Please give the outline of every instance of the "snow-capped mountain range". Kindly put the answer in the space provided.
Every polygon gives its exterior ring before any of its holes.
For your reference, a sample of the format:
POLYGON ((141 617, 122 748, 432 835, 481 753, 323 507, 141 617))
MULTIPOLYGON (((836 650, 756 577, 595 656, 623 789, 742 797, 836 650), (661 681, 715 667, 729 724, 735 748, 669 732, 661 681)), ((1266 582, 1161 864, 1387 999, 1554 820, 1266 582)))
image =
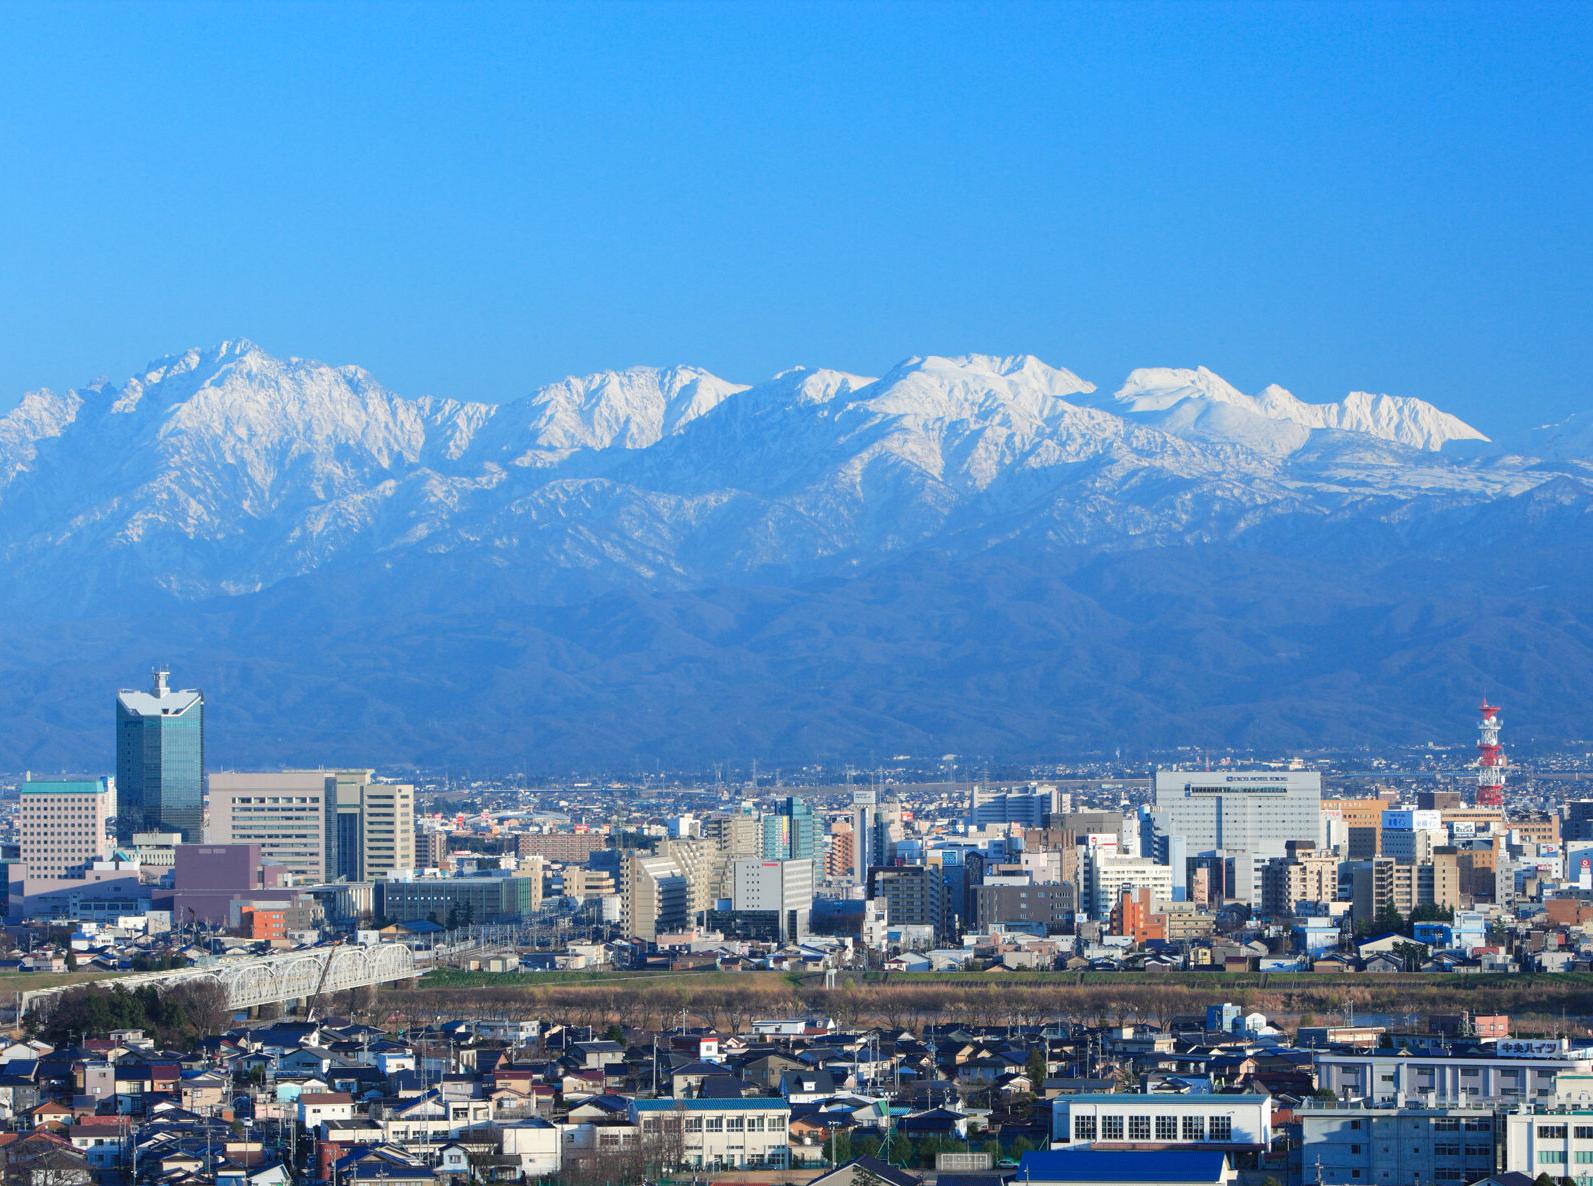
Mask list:
POLYGON ((1307 404, 1277 385, 1246 396, 1207 369, 1138 369, 1109 397, 1081 377, 1028 356, 910 357, 878 379, 797 367, 756 385, 736 384, 694 367, 642 367, 562 380, 502 406, 396 395, 358 367, 276 358, 241 339, 163 359, 123 383, 29 393, 0 423, 0 554, 8 564, 105 564, 183 597, 254 591, 338 559, 465 550, 494 562, 535 566, 529 578, 556 596, 559 573, 684 587, 768 569, 808 572, 916 547, 950 530, 996 539, 1040 520, 1055 540, 1104 546, 1233 536, 1276 514, 1333 515, 1368 500, 1390 511, 1411 499, 1486 500, 1522 493, 1553 476, 1519 457, 1455 449, 1488 443, 1482 432, 1418 399, 1354 392, 1337 404, 1307 404))
MULTIPOLYGON (((1130 737, 1308 735, 1401 654, 1391 694, 1416 720, 1425 691, 1408 673, 1438 662, 1521 691, 1528 677, 1493 655, 1511 631, 1534 629, 1572 679, 1593 635, 1564 584, 1580 572, 1593 520, 1593 437, 1584 415, 1502 443, 1419 398, 1353 392, 1337 403, 1307 403, 1276 384, 1246 395, 1207 369, 1144 368, 1103 387, 1031 356, 909 357, 877 378, 800 366, 748 385, 688 366, 642 367, 564 379, 502 405, 397 395, 360 368, 276 357, 240 339, 162 359, 126 381, 27 394, 0 422, 0 640, 15 652, 0 668, 1 714, 58 663, 76 663, 124 683, 148 665, 150 644, 186 657, 265 715, 282 709, 288 688, 261 668, 322 660, 321 695, 364 723, 344 738, 446 761, 455 749, 414 739, 398 726, 423 694, 396 654, 419 654, 487 748, 537 703, 560 722, 548 751, 585 763, 612 745, 683 758, 737 745, 796 756, 893 738, 1038 752, 1079 724, 1078 707, 1049 703, 1055 680, 1088 677, 1108 707, 1091 727, 1130 737), (1204 718, 1161 678, 1221 683, 1226 709, 1204 718), (1529 588, 1552 590, 1502 628, 1488 600, 1529 588), (483 665, 501 677, 473 691, 483 665)), ((0 764, 58 752, 37 737, 78 737, 42 719, 27 736, 0 737, 0 764)), ((364 760, 353 752, 293 754, 292 760, 364 760)))

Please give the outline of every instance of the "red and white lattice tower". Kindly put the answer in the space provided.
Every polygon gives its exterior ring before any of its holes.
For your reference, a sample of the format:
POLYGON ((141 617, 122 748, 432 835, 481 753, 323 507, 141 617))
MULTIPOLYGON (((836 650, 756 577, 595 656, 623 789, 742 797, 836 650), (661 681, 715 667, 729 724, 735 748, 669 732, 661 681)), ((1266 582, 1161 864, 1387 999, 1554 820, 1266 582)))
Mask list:
POLYGON ((1488 704, 1485 699, 1479 709, 1481 716, 1478 728, 1478 764, 1476 805, 1482 807, 1502 807, 1507 761, 1499 741, 1500 725, 1499 706, 1488 704))

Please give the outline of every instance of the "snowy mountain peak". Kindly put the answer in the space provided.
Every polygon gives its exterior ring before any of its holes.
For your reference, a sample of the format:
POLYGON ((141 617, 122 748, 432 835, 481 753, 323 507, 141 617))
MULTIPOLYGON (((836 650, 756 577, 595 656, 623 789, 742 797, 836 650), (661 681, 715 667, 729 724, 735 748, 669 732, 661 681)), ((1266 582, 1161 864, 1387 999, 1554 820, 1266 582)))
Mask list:
POLYGON ((1114 397, 1125 410, 1132 412, 1148 412, 1165 411, 1184 399, 1206 399, 1248 407, 1252 401, 1226 381, 1203 365, 1193 369, 1181 368, 1140 368, 1132 371, 1114 397))
POLYGON ((983 420, 1002 415, 1039 422, 1056 412, 1070 396, 1095 392, 1094 385, 1065 369, 1053 367, 1030 355, 1004 356, 970 354, 959 356, 914 356, 893 367, 883 378, 858 393, 859 401, 875 412, 938 421, 983 420))
POLYGON ((747 389, 696 367, 677 366, 667 368, 637 367, 582 376, 570 376, 506 407, 500 416, 503 431, 515 434, 504 441, 512 447, 523 442, 521 434, 529 435, 533 447, 513 460, 527 464, 579 450, 618 447, 633 449, 646 448, 674 434, 728 398, 747 389))
POLYGON ((789 402, 799 405, 806 405, 827 403, 868 386, 877 381, 872 378, 826 368, 815 368, 799 365, 782 370, 757 389, 773 397, 783 397, 789 402))
POLYGON ((1189 436, 1191 429, 1208 438, 1218 431, 1233 431, 1241 444, 1254 444, 1264 438, 1267 452, 1274 452, 1292 440, 1291 448, 1299 447, 1305 437, 1284 435, 1245 424, 1246 418, 1202 416, 1200 404, 1222 404, 1261 419, 1301 426, 1307 430, 1330 429, 1363 434, 1421 450, 1435 451, 1452 441, 1489 439, 1472 426, 1424 401, 1414 398, 1353 392, 1337 403, 1307 404, 1278 384, 1270 384, 1253 396, 1243 393, 1204 366, 1194 369, 1144 368, 1133 371, 1114 397, 1119 413, 1152 418, 1168 429, 1189 436), (1197 406, 1180 409, 1189 400, 1197 406))

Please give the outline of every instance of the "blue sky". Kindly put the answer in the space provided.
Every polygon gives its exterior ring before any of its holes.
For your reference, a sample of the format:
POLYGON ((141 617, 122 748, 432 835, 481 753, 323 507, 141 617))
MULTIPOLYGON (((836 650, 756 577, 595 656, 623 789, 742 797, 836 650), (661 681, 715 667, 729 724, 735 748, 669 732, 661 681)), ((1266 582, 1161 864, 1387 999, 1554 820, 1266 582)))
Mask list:
POLYGON ((8 7, 0 52, 0 222, 0 407, 30 387, 122 376, 156 355, 243 334, 275 352, 364 364, 398 391, 502 400, 563 374, 637 363, 693 362, 747 382, 799 361, 875 373, 908 353, 1024 350, 1113 386, 1132 365, 1209 365, 1247 390, 1275 380, 1314 400, 1361 388, 1424 396, 1496 433, 1593 405, 1593 132, 1593 19, 1587 6, 1101 4, 536 5, 103 5, 8 7))

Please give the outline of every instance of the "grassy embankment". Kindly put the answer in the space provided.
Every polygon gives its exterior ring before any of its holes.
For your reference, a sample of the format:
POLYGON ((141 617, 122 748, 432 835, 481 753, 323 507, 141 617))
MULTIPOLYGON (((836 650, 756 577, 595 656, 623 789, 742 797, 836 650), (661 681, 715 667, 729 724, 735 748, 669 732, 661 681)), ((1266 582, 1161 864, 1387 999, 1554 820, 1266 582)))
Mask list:
POLYGON ((1480 976, 1458 975, 1294 975, 1242 973, 947 973, 924 975, 844 975, 835 990, 825 990, 820 977, 758 972, 482 974, 443 969, 428 975, 416 989, 383 989, 377 1011, 420 1021, 440 1015, 557 1016, 582 1025, 615 1022, 662 1026, 684 1009, 692 1023, 739 1027, 755 1017, 826 1014, 846 1025, 873 1024, 896 1028, 942 1020, 991 1025, 1056 1021, 1165 1024, 1174 1017, 1200 1013, 1209 1002, 1227 999, 1289 1025, 1336 1022, 1350 1014, 1510 1013, 1517 1032, 1588 1034, 1593 1015, 1593 974, 1480 976))

